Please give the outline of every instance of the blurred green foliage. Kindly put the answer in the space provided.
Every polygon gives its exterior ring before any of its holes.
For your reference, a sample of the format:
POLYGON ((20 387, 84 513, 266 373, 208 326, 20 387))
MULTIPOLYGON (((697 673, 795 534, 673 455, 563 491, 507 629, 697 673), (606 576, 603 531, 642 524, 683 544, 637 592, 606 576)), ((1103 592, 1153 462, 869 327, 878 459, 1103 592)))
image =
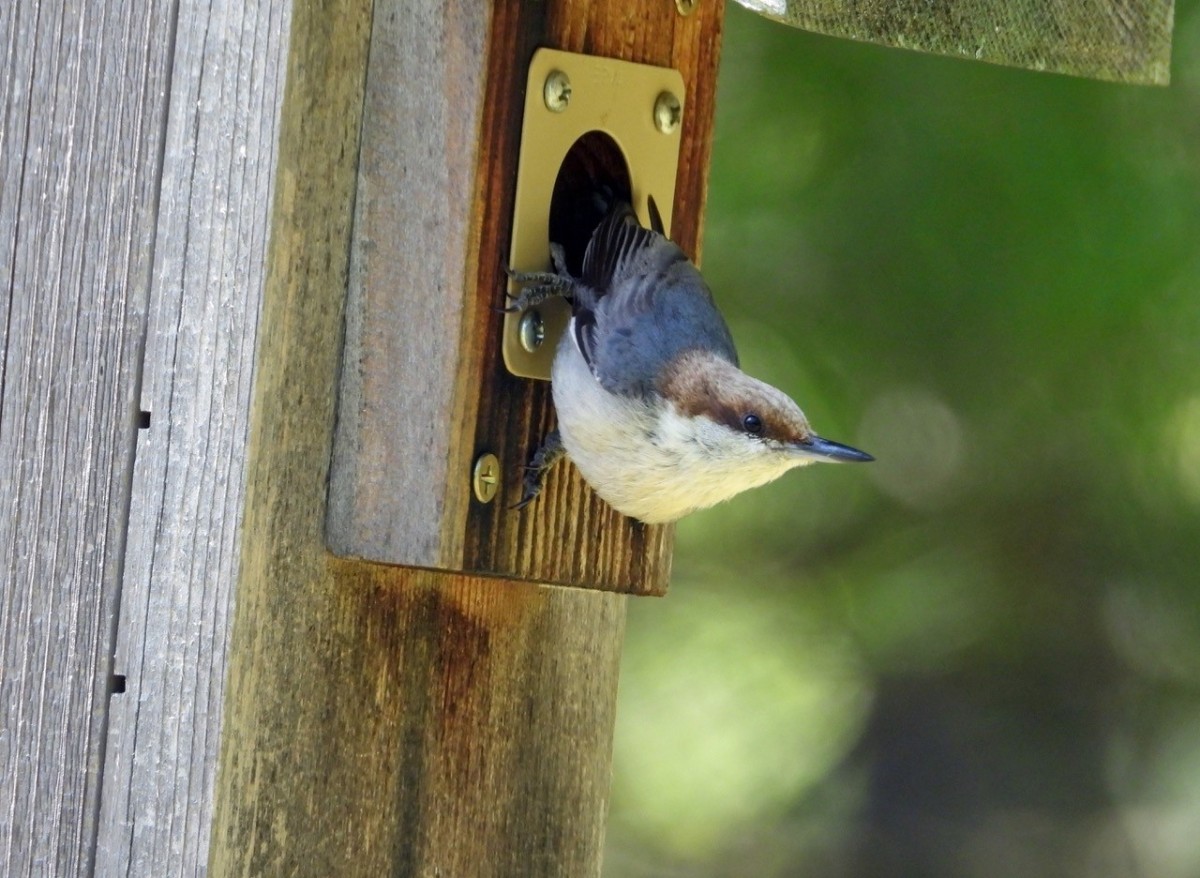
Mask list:
POLYGON ((1177 3, 1173 82, 1166 90, 1113 85, 884 49, 786 29, 731 5, 727 14, 703 264, 750 371, 792 392, 821 434, 867 449, 879 459, 868 467, 812 467, 680 523, 671 596, 631 602, 616 744, 606 877, 691 876, 1016 876, 1189 878, 1200 874, 1200 331, 1200 11, 1195 0, 1177 3))

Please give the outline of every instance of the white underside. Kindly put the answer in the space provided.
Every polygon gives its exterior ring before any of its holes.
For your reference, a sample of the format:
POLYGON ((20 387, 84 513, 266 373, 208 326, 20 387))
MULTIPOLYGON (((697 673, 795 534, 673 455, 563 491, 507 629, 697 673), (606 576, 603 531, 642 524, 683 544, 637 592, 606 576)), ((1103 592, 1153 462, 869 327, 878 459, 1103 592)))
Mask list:
POLYGON ((658 412, 645 403, 610 394, 595 380, 568 330, 559 345, 552 373, 552 387, 560 432, 566 452, 595 492, 621 513, 647 523, 672 522, 693 511, 714 505, 748 489, 769 482, 792 468, 808 462, 805 458, 781 451, 701 417, 683 417, 667 403, 658 412))

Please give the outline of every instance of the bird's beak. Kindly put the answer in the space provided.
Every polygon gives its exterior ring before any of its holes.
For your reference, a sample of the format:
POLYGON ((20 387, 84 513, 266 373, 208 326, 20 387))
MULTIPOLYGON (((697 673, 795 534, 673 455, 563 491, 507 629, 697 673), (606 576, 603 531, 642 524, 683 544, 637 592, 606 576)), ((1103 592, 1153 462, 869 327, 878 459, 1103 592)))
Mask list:
POLYGON ((812 458, 816 461, 835 462, 869 462, 875 459, 872 455, 849 446, 813 435, 807 440, 796 443, 794 447, 803 456, 812 458))

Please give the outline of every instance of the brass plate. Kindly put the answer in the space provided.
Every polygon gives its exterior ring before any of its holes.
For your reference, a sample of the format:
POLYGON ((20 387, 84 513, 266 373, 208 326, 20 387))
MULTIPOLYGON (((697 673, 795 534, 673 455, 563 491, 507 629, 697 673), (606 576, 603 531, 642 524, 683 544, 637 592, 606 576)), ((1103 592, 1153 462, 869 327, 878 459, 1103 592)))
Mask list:
MULTIPOLYGON (((612 138, 622 152, 630 172, 633 206, 643 224, 649 225, 648 198, 653 195, 666 229, 670 231, 682 126, 677 124, 670 133, 662 134, 655 122, 655 104, 662 93, 669 92, 677 97, 687 120, 683 78, 677 70, 540 48, 533 56, 528 76, 518 168, 509 265, 518 272, 550 270, 549 231, 550 204, 558 172, 569 150, 582 135, 600 130, 612 138), (545 82, 553 71, 565 73, 570 82, 570 97, 566 108, 556 112, 546 107, 545 82)), ((549 380, 556 346, 570 318, 569 305, 561 299, 554 299, 537 306, 545 325, 545 340, 533 353, 526 350, 519 341, 520 314, 505 315, 502 350, 506 367, 516 376, 549 380)), ((517 292, 510 281, 509 293, 517 292)))

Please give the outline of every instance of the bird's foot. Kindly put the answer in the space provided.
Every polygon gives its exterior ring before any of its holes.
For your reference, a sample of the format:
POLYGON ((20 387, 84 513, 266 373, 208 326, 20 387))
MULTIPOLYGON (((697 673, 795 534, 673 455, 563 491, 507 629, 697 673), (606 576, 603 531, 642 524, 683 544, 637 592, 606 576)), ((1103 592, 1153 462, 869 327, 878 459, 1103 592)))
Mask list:
POLYGON ((552 260, 555 268, 554 272, 516 272, 506 266, 504 270, 506 274, 514 283, 522 288, 519 294, 515 296, 509 294, 510 304, 502 310, 507 313, 517 313, 539 304, 549 298, 557 295, 570 300, 573 296, 575 281, 566 269, 565 254, 561 245, 553 243, 550 246, 552 260))
POLYGON ((522 498, 510 508, 516 510, 523 509, 535 500, 542 490, 546 476, 550 470, 566 454, 559 431, 555 430, 547 435, 525 468, 522 498))

